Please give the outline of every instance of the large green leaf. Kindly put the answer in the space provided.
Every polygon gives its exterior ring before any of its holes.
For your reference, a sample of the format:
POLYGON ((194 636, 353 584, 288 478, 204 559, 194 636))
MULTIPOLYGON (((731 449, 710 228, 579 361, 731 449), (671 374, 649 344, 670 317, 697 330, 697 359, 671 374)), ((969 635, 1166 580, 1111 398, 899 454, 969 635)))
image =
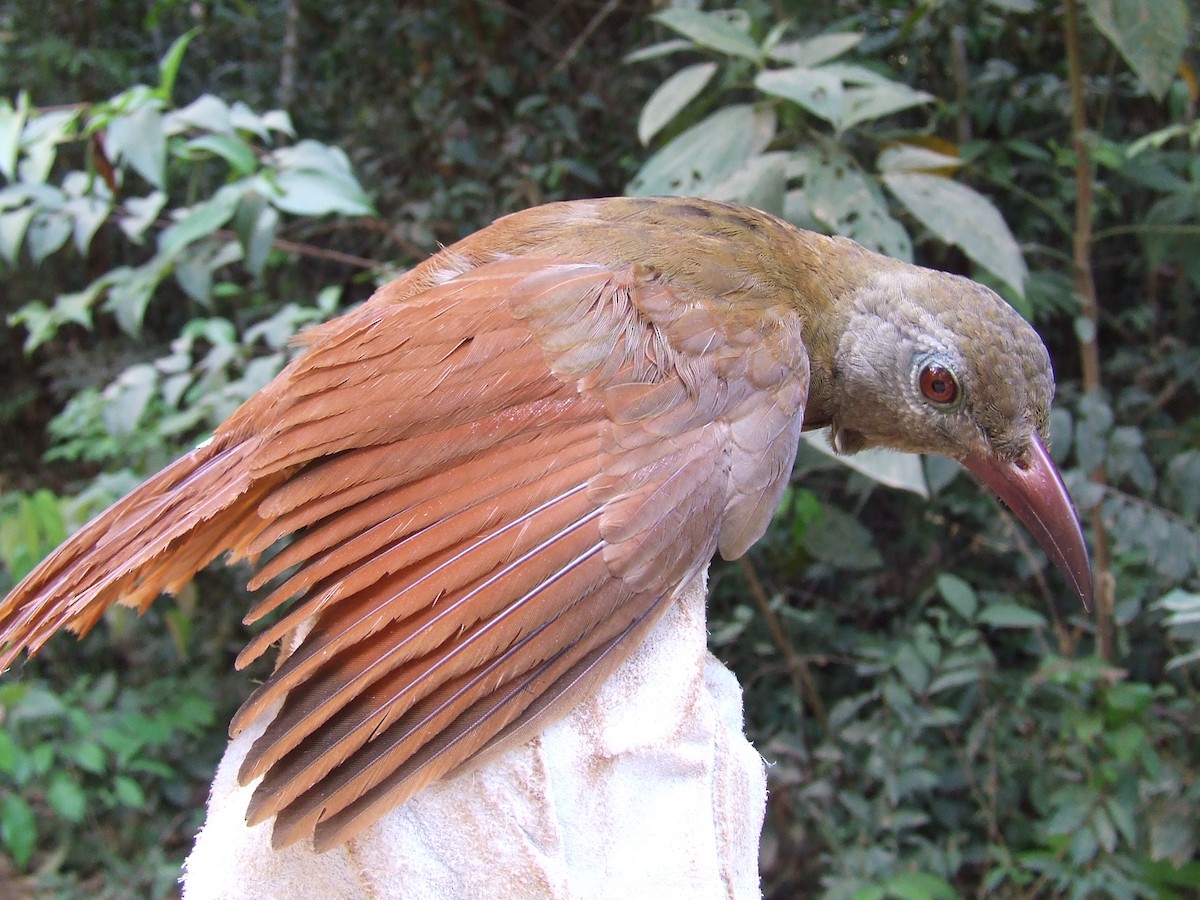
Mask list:
POLYGON ((282 211, 295 215, 316 216, 332 214, 357 215, 370 215, 372 209, 364 193, 355 181, 337 177, 325 172, 306 170, 290 170, 279 173, 273 181, 277 192, 268 195, 272 204, 282 211))
POLYGON ((806 67, 816 66, 840 55, 860 43, 865 35, 859 33, 845 32, 838 32, 820 35, 806 40, 778 44, 770 50, 769 54, 771 58, 790 63, 795 66, 806 67))
POLYGON ((626 193, 634 195, 703 195, 707 190, 731 177, 752 158, 760 155, 774 136, 776 123, 773 111, 766 107, 744 104, 724 107, 673 139, 649 159, 626 188, 626 193))
POLYGON ((222 226, 233 216, 245 188, 234 185, 228 185, 223 187, 211 198, 190 208, 182 218, 164 231, 159 237, 159 251, 165 255, 172 255, 191 242, 207 236, 222 226))
POLYGON ((843 131, 857 124, 886 116, 904 109, 932 101, 933 97, 926 93, 914 90, 900 83, 890 82, 885 84, 871 85, 847 89, 845 93, 845 113, 839 124, 839 130, 843 131))
POLYGON ((717 70, 717 63, 707 62, 685 67, 666 80, 648 99, 641 112, 638 124, 638 136, 643 144, 647 144, 653 136, 667 124, 693 99, 702 91, 717 70))
POLYGON ((1175 76, 1190 33, 1189 12, 1184 0, 1088 0, 1087 8, 1095 25, 1116 47, 1150 92, 1159 100, 1163 97, 1175 76))
POLYGON ((70 216, 61 209, 38 209, 27 229, 26 238, 28 250, 35 263, 39 263, 62 247, 73 232, 73 222, 70 216))
POLYGON ((163 116, 157 108, 148 102, 137 106, 127 115, 117 117, 109 124, 104 145, 114 160, 123 159, 155 188, 163 189, 165 179, 166 139, 163 127, 163 116))
POLYGON ((891 216, 884 197, 876 182, 862 172, 853 159, 835 147, 830 146, 810 154, 810 162, 804 180, 804 192, 809 211, 826 229, 851 238, 871 248, 897 259, 912 261, 911 239, 902 224, 891 216))
POLYGON ((249 144, 240 137, 230 134, 206 134, 188 141, 183 148, 189 157, 193 154, 210 153, 221 157, 230 165, 236 175, 248 175, 257 168, 258 162, 253 150, 249 144))
POLYGON ((798 67, 794 68, 767 70, 759 73, 755 80, 755 86, 764 93, 793 101, 811 113, 836 126, 840 125, 844 112, 844 91, 841 79, 820 69, 798 67))
POLYGON ((669 9, 653 16, 656 20, 700 45, 727 54, 755 61, 760 57, 760 48, 745 30, 732 23, 727 16, 717 12, 707 13, 685 9, 669 9))
POLYGON ((26 124, 22 138, 23 157, 19 165, 20 180, 29 183, 44 183, 49 175, 57 154, 57 145, 71 137, 80 110, 58 110, 37 115, 26 124))
POLYGON ((801 437, 812 448, 839 461, 846 466, 885 486, 908 491, 927 498, 929 494, 919 456, 885 449, 873 449, 847 456, 835 453, 829 443, 827 429, 804 432, 801 437))
POLYGON ((164 116, 164 132, 170 135, 178 134, 192 128, 216 134, 232 134, 233 124, 229 105, 222 99, 210 94, 202 94, 188 105, 170 112, 164 116))
POLYGON ((370 215, 373 211, 370 202, 354 175, 348 158, 341 149, 306 139, 291 147, 280 148, 272 156, 278 168, 272 177, 260 179, 256 189, 280 210, 297 215, 324 215, 338 213, 348 215, 370 215))
POLYGON ((906 172, 887 172, 882 176, 886 185, 911 213, 935 235, 946 242, 957 246, 976 263, 995 274, 1022 295, 1028 271, 1021 250, 1000 213, 987 198, 965 185, 948 179, 926 174, 906 172))
POLYGON ((787 155, 781 152, 772 152, 753 157, 724 181, 710 185, 705 190, 704 195, 713 199, 726 200, 743 204, 777 215, 783 215, 785 207, 787 155))

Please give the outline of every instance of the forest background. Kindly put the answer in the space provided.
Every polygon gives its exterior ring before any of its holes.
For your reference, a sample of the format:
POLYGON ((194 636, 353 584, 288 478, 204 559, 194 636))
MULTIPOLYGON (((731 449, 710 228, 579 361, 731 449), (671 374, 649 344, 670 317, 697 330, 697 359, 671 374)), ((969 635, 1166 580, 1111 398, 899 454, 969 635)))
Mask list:
MULTIPOLYGON (((1052 446, 1087 525, 1101 592, 1087 613, 1011 516, 947 461, 880 456, 843 466, 816 441, 802 445, 793 483, 767 537, 743 560, 713 568, 710 645, 744 683, 748 730, 772 766, 761 875, 769 898, 1193 897, 1200 882, 1200 311, 1200 162, 1195 11, 1183 0, 979 0, 909 4, 884 0, 752 0, 733 9, 614 0, 412 2, 8 0, 0 14, 0 593, 91 515, 200 439, 287 361, 292 333, 363 300, 385 278, 506 212, 547 201, 628 192, 698 194, 740 200, 920 263, 972 275, 1001 291, 1045 336, 1059 377, 1052 446)), ((230 720, 257 673, 233 673, 232 659, 246 640, 244 569, 206 571, 177 598, 160 600, 142 617, 115 609, 83 644, 62 637, 0 685, 0 894, 7 896, 172 896, 230 720)))

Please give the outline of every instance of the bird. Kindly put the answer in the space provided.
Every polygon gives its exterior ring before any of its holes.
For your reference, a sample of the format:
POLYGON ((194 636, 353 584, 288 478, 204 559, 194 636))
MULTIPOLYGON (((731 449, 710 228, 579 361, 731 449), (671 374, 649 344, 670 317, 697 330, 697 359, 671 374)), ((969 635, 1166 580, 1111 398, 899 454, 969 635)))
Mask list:
POLYGON ((162 593, 176 593, 205 565, 223 555, 254 566, 249 625, 267 619, 236 660, 241 668, 281 643, 288 653, 235 714, 230 733, 256 732, 236 778, 254 789, 245 814, 248 826, 270 821, 275 848, 310 840, 317 853, 340 846, 421 791, 525 743, 596 692, 705 572, 714 554, 736 559, 763 535, 788 484, 802 429, 828 428, 838 454, 878 447, 954 457, 1013 509, 1086 605, 1093 582, 1080 521, 1046 445, 1054 382, 1048 353, 1034 329, 996 293, 972 280, 881 256, 848 239, 807 232, 761 210, 703 198, 615 198, 555 202, 508 215, 415 265, 356 308, 299 335, 302 352, 201 444, 85 525, 24 578, 0 604, 0 672, 65 628, 84 635, 115 602, 143 611, 162 593))

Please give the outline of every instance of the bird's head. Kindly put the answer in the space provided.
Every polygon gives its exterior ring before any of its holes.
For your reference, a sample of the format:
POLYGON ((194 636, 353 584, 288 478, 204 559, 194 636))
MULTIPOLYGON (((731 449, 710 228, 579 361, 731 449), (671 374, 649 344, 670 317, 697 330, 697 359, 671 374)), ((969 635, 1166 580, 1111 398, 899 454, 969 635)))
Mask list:
POLYGON ((834 449, 847 454, 876 445, 917 453, 936 453, 956 458, 1009 505, 1067 577, 1086 605, 1092 594, 1091 572, 1079 520, 1045 443, 1054 384, 1048 353, 1033 328, 994 292, 966 278, 900 265, 879 271, 855 292, 831 365, 835 404, 830 414, 834 449))

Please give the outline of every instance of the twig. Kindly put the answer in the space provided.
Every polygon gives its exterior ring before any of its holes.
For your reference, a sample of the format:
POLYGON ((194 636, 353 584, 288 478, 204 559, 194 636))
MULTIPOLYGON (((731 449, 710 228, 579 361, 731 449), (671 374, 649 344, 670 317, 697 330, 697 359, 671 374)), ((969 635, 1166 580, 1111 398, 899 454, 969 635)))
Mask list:
POLYGON ((570 44, 551 69, 550 74, 555 75, 563 71, 592 34, 603 22, 610 15, 615 11, 620 4, 620 0, 609 0, 593 17, 570 44))
MULTIPOLYGON (((1090 327, 1079 336, 1083 388, 1085 393, 1098 393, 1102 388, 1100 357, 1098 348, 1099 306, 1090 257, 1092 240, 1093 193, 1092 170, 1088 142, 1082 67, 1080 56, 1079 17, 1078 0, 1065 0, 1064 13, 1065 38, 1071 106, 1072 142, 1076 157, 1075 175, 1076 195, 1075 219, 1072 244, 1076 291, 1080 300, 1082 316, 1090 327)), ((1093 529, 1095 582, 1094 617, 1097 635, 1097 653, 1104 662, 1111 664, 1114 659, 1114 588, 1107 531, 1102 515, 1101 506, 1098 502, 1089 511, 1093 529)), ((1089 475, 1090 480, 1102 486, 1106 484, 1106 471, 1101 463, 1089 475)))
POLYGON ((828 716, 817 686, 805 659, 795 651, 779 618, 771 607, 767 593, 748 557, 742 556, 739 560, 739 565, 774 643, 783 655, 796 693, 804 699, 816 721, 825 729, 828 724, 828 716))

